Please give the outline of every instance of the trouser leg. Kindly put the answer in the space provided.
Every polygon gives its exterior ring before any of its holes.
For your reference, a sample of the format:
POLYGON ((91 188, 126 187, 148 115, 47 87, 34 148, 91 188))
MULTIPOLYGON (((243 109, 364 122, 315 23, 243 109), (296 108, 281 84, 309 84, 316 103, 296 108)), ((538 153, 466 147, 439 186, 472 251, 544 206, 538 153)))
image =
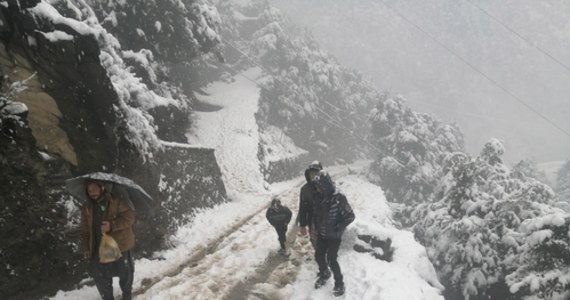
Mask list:
POLYGON ((310 225, 308 228, 309 235, 309 239, 312 246, 315 251, 316 251, 317 245, 317 240, 311 238, 312 227, 310 225))
POLYGON ((122 300, 131 300, 132 296, 132 287, 134 275, 134 262, 130 251, 126 251, 128 252, 123 253, 123 257, 121 259, 118 266, 119 284, 122 291, 122 300))
POLYGON ((98 291, 103 300, 112 300, 114 299, 113 295, 112 276, 108 271, 106 266, 97 261, 93 260, 89 262, 88 271, 89 274, 94 280, 98 291))
POLYGON ((279 226, 275 228, 278 234, 278 238, 281 248, 284 249, 286 248, 285 244, 286 240, 286 236, 287 226, 279 226))
POLYGON ((337 260, 338 256, 338 251, 340 246, 341 240, 339 239, 329 239, 331 240, 327 240, 328 247, 327 256, 327 260, 330 267, 334 275, 335 282, 338 283, 342 283, 343 281, 343 277, 340 266, 337 260))
POLYGON ((319 235, 316 242, 315 259, 318 265, 319 269, 319 273, 322 274, 328 270, 327 261, 326 263, 327 249, 327 243, 326 239, 325 239, 319 235))

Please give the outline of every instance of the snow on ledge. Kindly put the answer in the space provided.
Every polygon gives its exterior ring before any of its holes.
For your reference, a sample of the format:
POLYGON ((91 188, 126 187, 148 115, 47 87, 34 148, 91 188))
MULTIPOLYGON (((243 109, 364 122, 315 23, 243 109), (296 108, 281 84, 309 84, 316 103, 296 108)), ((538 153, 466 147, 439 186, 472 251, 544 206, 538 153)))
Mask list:
POLYGON ((175 148, 197 149, 210 150, 214 150, 213 148, 205 147, 197 145, 188 144, 184 143, 173 142, 167 141, 160 141, 160 142, 163 146, 175 148))

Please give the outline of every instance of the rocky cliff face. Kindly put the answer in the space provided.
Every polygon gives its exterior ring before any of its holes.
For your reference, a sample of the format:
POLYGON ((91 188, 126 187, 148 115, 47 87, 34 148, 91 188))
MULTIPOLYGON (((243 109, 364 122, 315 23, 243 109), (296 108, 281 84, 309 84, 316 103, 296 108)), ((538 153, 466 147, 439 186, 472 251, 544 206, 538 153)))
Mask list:
MULTIPOLYGON (((132 179, 143 187, 154 199, 153 209, 139 212, 135 229, 137 236, 136 255, 143 256, 161 246, 164 234, 186 219, 196 208, 210 206, 225 200, 226 196, 219 168, 211 149, 199 149, 160 140, 183 142, 179 129, 188 124, 188 116, 191 106, 170 101, 170 105, 143 106, 141 99, 144 92, 159 97, 162 92, 152 90, 165 85, 145 85, 141 79, 124 89, 117 74, 133 76, 124 79, 140 78, 153 73, 141 68, 138 78, 133 73, 136 69, 120 63, 121 55, 103 47, 110 37, 89 29, 94 20, 66 18, 52 11, 53 7, 39 1, 2 1, 0 7, 0 71, 2 75, 0 94, 0 235, 0 261, 0 298, 30 299, 70 285, 83 275, 84 269, 79 256, 77 227, 79 200, 72 198, 64 192, 64 179, 94 171, 114 172, 132 179)), ((71 3, 68 7, 72 12, 87 11, 88 7, 76 10, 71 3)), ((211 44, 205 43, 199 51, 207 51, 211 44)))

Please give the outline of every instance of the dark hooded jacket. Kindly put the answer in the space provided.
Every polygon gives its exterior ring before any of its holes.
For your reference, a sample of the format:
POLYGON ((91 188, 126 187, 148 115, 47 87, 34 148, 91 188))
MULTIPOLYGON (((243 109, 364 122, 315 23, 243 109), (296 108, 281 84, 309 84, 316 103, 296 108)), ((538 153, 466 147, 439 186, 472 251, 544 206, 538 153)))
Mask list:
POLYGON ((347 226, 354 221, 355 216, 349 204, 345 195, 338 190, 329 175, 326 171, 320 171, 318 175, 313 179, 312 183, 322 191, 322 198, 318 201, 315 202, 314 209, 313 224, 319 235, 329 239, 340 239, 347 226))
POLYGON ((309 226, 309 228, 312 228, 313 211, 315 199, 320 199, 321 195, 316 191, 314 186, 311 182, 311 180, 309 176, 310 168, 305 169, 305 177, 307 182, 301 187, 299 201, 299 211, 297 219, 297 223, 302 227, 309 226))
POLYGON ((291 220, 292 214, 291 210, 287 207, 282 205, 279 200, 273 199, 271 206, 267 209, 266 216, 267 219, 273 227, 286 227, 291 220))

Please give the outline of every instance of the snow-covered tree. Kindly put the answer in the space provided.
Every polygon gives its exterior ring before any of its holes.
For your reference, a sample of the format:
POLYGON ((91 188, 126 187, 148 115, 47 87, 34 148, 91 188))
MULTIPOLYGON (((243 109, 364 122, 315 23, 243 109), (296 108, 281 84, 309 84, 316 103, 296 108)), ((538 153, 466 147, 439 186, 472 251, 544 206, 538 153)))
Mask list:
MULTIPOLYGON (((294 141, 296 145, 320 157, 322 161, 340 162, 360 157, 365 153, 367 146, 366 136, 369 131, 366 116, 379 97, 372 87, 364 82, 360 74, 344 68, 331 56, 320 49, 310 36, 293 37, 290 26, 275 8, 270 7, 266 1, 251 1, 247 3, 222 2, 218 7, 223 20, 231 20, 233 27, 222 27, 231 40, 227 49, 239 48, 240 56, 252 66, 260 67, 263 72, 262 77, 256 80, 261 88, 261 94, 257 118, 260 128, 278 127, 294 141), (247 55, 247 59, 242 56, 247 55)), ((238 67, 244 63, 236 59, 234 66, 238 67)))
POLYGON ((559 198, 563 201, 570 203, 570 161, 568 161, 559 169, 558 174, 556 181, 556 190, 559 198))
POLYGON ((365 136, 368 131, 365 117, 377 95, 366 85, 358 75, 342 69, 330 56, 304 40, 297 39, 293 40, 285 40, 277 48, 265 55, 272 58, 266 61, 270 70, 276 70, 264 78, 260 104, 260 123, 273 125, 282 128, 303 148, 327 156, 331 161, 354 158, 362 155, 366 147, 365 136))
POLYGON ((406 106, 405 101, 402 97, 392 97, 388 95, 384 95, 370 114, 370 118, 372 126, 372 140, 377 151, 377 157, 371 168, 371 178, 378 177, 378 182, 384 189, 389 200, 410 205, 430 201, 435 187, 442 175, 442 167, 443 159, 449 154, 463 149, 463 138, 461 132, 456 126, 443 124, 429 115, 416 113, 406 106))
POLYGON ((527 296, 535 296, 541 299, 550 299, 557 294, 567 293, 570 289, 570 215, 554 211, 545 215, 525 220, 521 225, 521 232, 525 234, 524 243, 519 247, 520 255, 511 258, 517 267, 513 272, 505 277, 510 287, 510 291, 521 298, 527 296))
POLYGON ((174 64, 179 63, 187 63, 196 58, 201 52, 207 52, 220 43, 221 39, 217 32, 221 22, 215 7, 193 0, 189 1, 173 0, 158 1, 150 0, 133 2, 125 1, 100 0, 96 1, 86 1, 97 14, 102 24, 108 31, 121 40, 124 48, 138 52, 143 49, 150 51, 160 60, 174 64))
POLYGON ((522 175, 536 179, 542 182, 549 182, 545 173, 545 172, 540 170, 537 163, 535 159, 524 159, 516 163, 512 168, 512 172, 520 172, 522 175))
POLYGON ((484 147, 480 155, 473 158, 459 152, 448 156, 444 162, 444 175, 435 193, 434 202, 419 205, 413 212, 412 219, 417 221, 414 228, 417 237, 427 247, 442 281, 451 294, 468 299, 519 299, 523 296, 540 296, 562 291, 566 286, 565 276, 553 280, 532 281, 528 276, 539 271, 547 277, 553 274, 567 274, 567 267, 562 264, 565 251, 561 251, 569 237, 563 220, 563 212, 554 207, 554 194, 550 187, 517 171, 511 170, 500 161, 504 148, 499 140, 491 139, 484 147), (566 236, 543 231, 550 225, 558 226, 558 230, 565 226, 566 236), (541 255, 551 257, 539 263, 534 258, 541 255))

